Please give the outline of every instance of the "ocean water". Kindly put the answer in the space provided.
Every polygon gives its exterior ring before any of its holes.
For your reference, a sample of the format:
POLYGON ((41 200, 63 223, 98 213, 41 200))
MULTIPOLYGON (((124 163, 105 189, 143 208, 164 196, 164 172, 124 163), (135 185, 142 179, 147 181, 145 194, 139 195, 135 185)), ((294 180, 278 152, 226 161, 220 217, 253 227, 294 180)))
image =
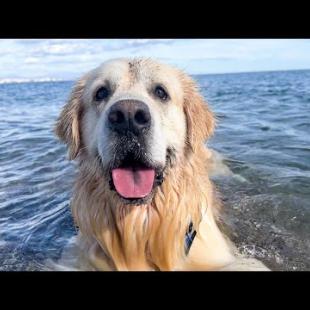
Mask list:
MULTIPOLYGON (((273 270, 310 270, 310 83, 310 71, 288 71, 282 72, 249 73, 195 76, 206 99, 217 116, 218 124, 215 134, 208 144, 215 152, 219 167, 218 172, 212 176, 223 203, 221 227, 237 245, 240 251, 249 256, 258 258, 273 270)), ((62 106, 68 97, 74 82, 55 82, 0 83, 0 270, 47 270, 46 261, 58 259, 67 243, 76 233, 70 213, 69 204, 75 171, 74 163, 67 161, 65 146, 60 143, 53 134, 53 126, 62 106)))

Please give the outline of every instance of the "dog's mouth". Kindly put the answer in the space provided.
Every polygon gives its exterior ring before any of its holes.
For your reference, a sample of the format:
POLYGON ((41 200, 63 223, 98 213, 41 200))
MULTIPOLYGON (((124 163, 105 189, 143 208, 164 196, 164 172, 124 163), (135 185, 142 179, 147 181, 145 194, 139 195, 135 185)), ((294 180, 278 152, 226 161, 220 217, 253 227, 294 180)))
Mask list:
POLYGON ((145 161, 136 159, 129 154, 120 162, 116 165, 114 165, 110 171, 110 183, 111 189, 116 191, 119 196, 127 203, 132 204, 134 203, 139 204, 145 203, 152 197, 153 191, 156 186, 161 184, 163 180, 163 169, 159 167, 155 167, 151 165, 145 161))
POLYGON ((118 194, 124 198, 129 199, 136 199, 143 198, 149 195, 153 188, 155 177, 155 169, 142 166, 138 165, 133 165, 135 166, 131 166, 116 168, 112 169, 112 178, 114 186, 118 194))

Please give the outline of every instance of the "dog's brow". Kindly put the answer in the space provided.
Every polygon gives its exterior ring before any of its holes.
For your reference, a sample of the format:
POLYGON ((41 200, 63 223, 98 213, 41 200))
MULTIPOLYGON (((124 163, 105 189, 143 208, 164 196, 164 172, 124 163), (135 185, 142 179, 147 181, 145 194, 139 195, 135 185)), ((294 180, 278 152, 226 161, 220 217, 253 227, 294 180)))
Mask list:
POLYGON ((129 69, 130 83, 132 85, 138 80, 139 76, 139 66, 141 61, 139 60, 135 60, 128 62, 129 69))

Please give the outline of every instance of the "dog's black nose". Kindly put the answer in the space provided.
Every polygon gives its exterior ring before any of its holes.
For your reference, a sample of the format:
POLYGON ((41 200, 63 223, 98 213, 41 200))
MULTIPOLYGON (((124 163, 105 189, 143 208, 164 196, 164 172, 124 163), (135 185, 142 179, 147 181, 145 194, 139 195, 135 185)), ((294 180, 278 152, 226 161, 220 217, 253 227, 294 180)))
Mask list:
POLYGON ((109 127, 114 131, 120 134, 125 134, 130 131, 136 135, 146 132, 150 128, 151 124, 151 117, 148 106, 144 103, 140 101, 134 100, 121 100, 111 106, 110 110, 108 112, 108 119, 109 127))

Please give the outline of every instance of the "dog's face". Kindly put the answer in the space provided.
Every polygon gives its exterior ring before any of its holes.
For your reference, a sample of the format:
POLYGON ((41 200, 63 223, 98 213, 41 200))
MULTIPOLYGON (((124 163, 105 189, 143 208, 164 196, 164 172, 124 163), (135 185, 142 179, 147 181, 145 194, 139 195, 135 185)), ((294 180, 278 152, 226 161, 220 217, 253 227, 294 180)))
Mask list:
POLYGON ((75 158, 80 153, 89 160, 99 160, 104 175, 110 185, 111 191, 116 191, 119 197, 124 203, 133 204, 145 204, 152 199, 156 186, 162 184, 166 169, 185 159, 186 150, 194 151, 212 132, 214 123, 212 115, 196 90, 193 81, 177 69, 156 62, 148 59, 118 59, 109 61, 84 76, 76 85, 69 102, 65 107, 57 123, 56 131, 59 137, 69 145, 71 158, 75 158))
POLYGON ((154 187, 161 183, 164 169, 166 165, 167 156, 173 151, 177 154, 181 152, 185 142, 186 130, 186 122, 182 104, 182 88, 176 76, 166 67, 159 67, 147 61, 114 60, 106 63, 91 73, 88 77, 83 95, 84 113, 81 126, 82 138, 89 153, 94 156, 99 155, 103 167, 107 172, 110 179, 111 189, 115 190, 126 202, 139 203, 149 200, 152 195, 154 187))

